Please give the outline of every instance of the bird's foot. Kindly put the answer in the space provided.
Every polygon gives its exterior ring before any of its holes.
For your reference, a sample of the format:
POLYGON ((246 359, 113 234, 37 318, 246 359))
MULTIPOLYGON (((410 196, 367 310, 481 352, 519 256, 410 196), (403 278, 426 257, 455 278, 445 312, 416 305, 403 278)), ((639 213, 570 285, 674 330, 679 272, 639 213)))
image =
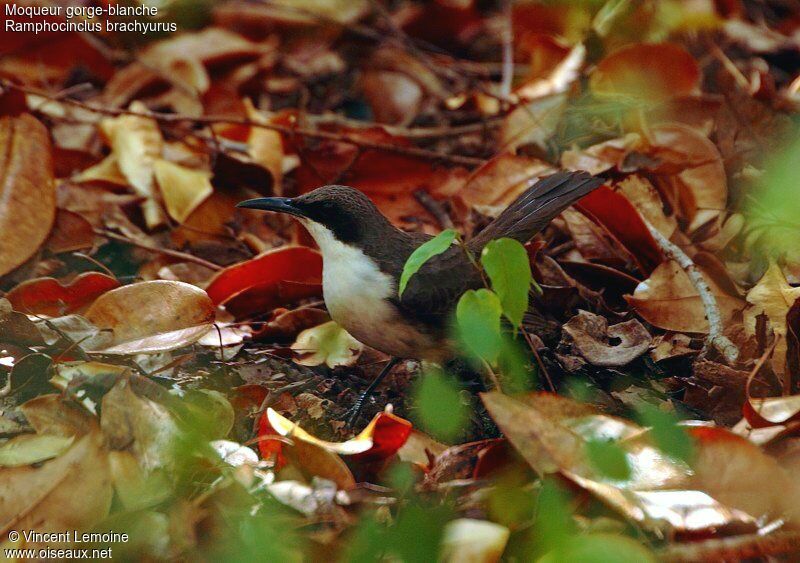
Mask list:
POLYGON ((361 417, 366 401, 369 396, 370 392, 361 393, 353 406, 345 413, 345 417, 346 428, 350 430, 354 430, 356 425, 361 417))

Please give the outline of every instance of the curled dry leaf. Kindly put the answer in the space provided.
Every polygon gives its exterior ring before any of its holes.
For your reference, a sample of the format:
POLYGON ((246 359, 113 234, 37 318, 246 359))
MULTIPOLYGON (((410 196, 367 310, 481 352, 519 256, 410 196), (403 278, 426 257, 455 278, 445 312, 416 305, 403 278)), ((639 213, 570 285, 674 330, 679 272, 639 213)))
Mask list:
POLYGON ((154 173, 168 213, 179 223, 183 223, 199 205, 203 203, 213 192, 209 173, 203 171, 195 170, 158 158, 153 164, 154 173))
POLYGON ((137 283, 115 289, 99 297, 86 312, 86 319, 102 329, 112 330, 113 336, 111 345, 103 350, 107 353, 149 353, 172 350, 195 342, 209 330, 215 317, 214 305, 204 290, 182 282, 157 280, 137 283))
MULTIPOLYGON (((648 279, 638 285, 632 296, 625 296, 628 302, 643 319, 657 327, 678 332, 708 333, 709 328, 701 298, 685 272, 676 262, 669 261, 663 263, 656 268, 648 279)), ((705 276, 720 309, 723 323, 729 323, 735 314, 743 309, 745 304, 738 296, 730 294, 712 278, 705 276)))
POLYGON ((339 455, 349 455, 363 463, 384 460, 393 455, 406 441, 411 430, 411 423, 387 413, 379 413, 358 436, 345 442, 336 443, 320 440, 276 412, 270 407, 259 421, 259 447, 262 457, 274 460, 278 469, 289 463, 301 470, 308 478, 319 477, 333 481, 341 489, 352 489, 355 485, 355 479, 339 455), (289 443, 280 440, 268 439, 272 435, 290 439, 289 443))
POLYGON ((152 119, 145 116, 148 111, 142 102, 135 102, 130 106, 131 111, 143 115, 126 114, 102 120, 100 126, 112 149, 112 153, 106 160, 113 159, 119 170, 136 193, 145 199, 142 205, 142 209, 147 227, 151 229, 165 223, 164 214, 157 197, 154 178, 154 163, 161 155, 163 140, 157 123, 152 119))
POLYGON ((113 493, 108 467, 107 454, 100 432, 94 431, 76 440, 69 449, 59 456, 36 467, 7 468, 0 470, 0 530, 14 529, 59 530, 89 529, 106 517, 110 509, 113 493))
POLYGON ((217 274, 207 286, 207 293, 215 305, 225 304, 227 310, 238 317, 266 312, 289 302, 321 295, 322 258, 318 252, 309 248, 297 246, 280 248, 268 251, 248 261, 228 267, 217 274))
POLYGON ((563 326, 564 333, 569 336, 572 347, 591 364, 606 367, 619 367, 629 363, 647 351, 650 345, 652 338, 643 325, 635 319, 609 326, 606 318, 584 311, 581 311, 563 326))
POLYGON ((626 96, 640 98, 652 103, 683 95, 692 94, 697 87, 700 77, 700 70, 696 61, 682 46, 671 43, 649 44, 640 43, 626 46, 615 51, 603 59, 597 66, 590 78, 590 85, 593 91, 598 94, 626 96))
POLYGON ((27 261, 45 241, 55 220, 56 210, 56 197, 49 135, 45 126, 29 114, 24 114, 17 117, 5 117, 0 120, 0 145, 3 149, 3 156, 0 160, 0 255, 0 277, 27 261))
POLYGON ((23 282, 10 291, 6 296, 16 310, 30 315, 42 315, 54 317, 79 312, 95 301, 98 297, 106 292, 119 287, 120 283, 114 278, 100 272, 85 272, 74 278, 71 282, 64 284, 57 279, 48 277, 29 280, 23 282))
POLYGON ((325 364, 330 367, 354 365, 364 346, 334 321, 330 321, 321 325, 307 329, 300 333, 290 348, 299 356, 294 360, 301 365, 314 366, 325 364))
MULTIPOLYGON (((405 443, 411 432, 411 425, 408 421, 388 413, 377 413, 364 430, 355 437, 344 442, 330 442, 318 439, 278 413, 270 407, 263 417, 259 436, 273 434, 311 443, 336 454, 354 456, 361 460, 371 461, 377 458, 382 459, 388 458, 399 450, 405 443)), ((266 457, 265 449, 261 447, 262 456, 266 457)), ((267 453, 273 453, 275 449, 267 449, 267 453)))

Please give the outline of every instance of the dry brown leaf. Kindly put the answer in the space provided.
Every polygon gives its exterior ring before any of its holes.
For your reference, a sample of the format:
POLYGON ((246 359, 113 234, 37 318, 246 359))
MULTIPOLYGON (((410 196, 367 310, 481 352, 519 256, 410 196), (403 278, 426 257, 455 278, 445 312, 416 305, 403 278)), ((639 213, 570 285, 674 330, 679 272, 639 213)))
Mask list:
POLYGON ((96 326, 113 331, 113 338, 108 348, 116 353, 135 353, 138 346, 142 352, 166 351, 192 343, 208 331, 215 317, 215 308, 205 291, 189 284, 175 281, 156 280, 136 283, 107 292, 97 299, 85 314, 86 318, 96 326))
MULTIPOLYGON (((283 195, 284 152, 282 138, 279 132, 261 127, 251 127, 248 137, 248 153, 254 162, 266 168, 272 176, 273 180, 272 191, 274 195, 283 195)), ((270 120, 256 109, 250 100, 246 99, 244 103, 249 119, 256 123, 269 124, 270 120)))
POLYGON ((56 211, 56 199, 50 141, 47 129, 31 115, 25 114, 15 118, 7 117, 0 119, 0 145, 3 155, 0 165, 0 277, 30 259, 47 238, 55 219, 56 211))
POLYGON ((756 328, 756 317, 761 314, 765 314, 773 331, 780 338, 775 347, 772 358, 772 366, 776 373, 783 374, 785 370, 787 351, 787 315, 794 304, 800 297, 800 287, 793 287, 789 285, 780 267, 776 263, 771 262, 765 273, 755 286, 753 286, 747 294, 746 299, 752 306, 745 311, 745 327, 750 334, 755 334, 756 328))
POLYGON ((153 164, 155 177, 158 183, 167 211, 177 222, 182 224, 200 204, 208 198, 213 192, 213 187, 210 180, 210 174, 206 172, 187 168, 163 159, 157 159, 153 164))
MULTIPOLYGON (((145 199, 142 208, 147 226, 151 229, 163 224, 166 218, 158 201, 154 176, 154 163, 161 155, 163 141, 159 127, 154 120, 142 115, 123 114, 119 116, 102 120, 100 126, 112 149, 112 154, 109 158, 114 158, 119 170, 136 193, 145 199)), ((129 107, 132 112, 144 114, 149 111, 141 102, 135 102, 129 107)), ((103 170, 114 170, 109 162, 103 170)))
POLYGON ((59 532, 76 529, 88 529, 107 516, 110 508, 113 492, 108 466, 107 455, 100 432, 94 431, 80 438, 63 454, 37 467, 19 467, 0 470, 0 530, 14 529, 59 532))
POLYGON ((137 395, 131 387, 130 380, 120 379, 102 399, 102 412, 100 425, 109 449, 116 451, 130 451, 137 459, 141 468, 148 471, 163 468, 174 468, 176 461, 176 445, 179 431, 175 420, 164 406, 148 398, 137 395))
POLYGON ((60 394, 46 394, 34 398, 23 404, 20 408, 29 423, 37 433, 64 436, 82 436, 100 429, 96 420, 79 407, 65 400, 60 394))
POLYGON ((647 351, 651 342, 651 337, 643 325, 634 319, 613 325, 609 327, 607 319, 582 310, 563 326, 563 331, 567 334, 574 349, 591 364, 606 367, 619 367, 629 363, 647 351))
POLYGON ((727 177, 721 156, 715 145, 699 131, 683 124, 673 123, 664 123, 650 128, 650 148, 647 153, 660 159, 666 163, 672 163, 685 169, 676 175, 666 175, 662 177, 666 184, 673 188, 674 194, 684 216, 689 222, 688 231, 690 232, 719 217, 726 208, 728 198, 727 177))
MULTIPOLYGON (((628 302, 643 319, 658 327, 679 332, 707 333, 709 329, 703 305, 699 295, 686 273, 673 260, 659 265, 648 279, 640 283, 632 296, 625 296, 628 302)), ((735 313, 742 310, 745 304, 741 299, 726 292, 710 278, 706 277, 721 312, 723 323, 729 324, 735 313)))

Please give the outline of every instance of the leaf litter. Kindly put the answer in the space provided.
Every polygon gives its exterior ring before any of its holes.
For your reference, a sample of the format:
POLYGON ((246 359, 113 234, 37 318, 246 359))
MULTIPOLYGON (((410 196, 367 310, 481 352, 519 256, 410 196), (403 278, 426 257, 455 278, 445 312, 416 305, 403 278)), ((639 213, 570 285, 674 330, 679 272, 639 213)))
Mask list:
POLYGON ((14 529, 127 529, 136 540, 124 557, 385 560, 583 560, 600 552, 615 560, 738 560, 797 555, 800 281, 791 165, 796 161, 798 16, 781 2, 538 3, 450 2, 311 2, 217 3, 196 17, 178 3, 168 8, 184 32, 138 44, 113 33, 90 41, 68 32, 46 49, 24 33, 7 38, 9 53, 0 64, 0 319, 0 542, 14 529), (289 220, 233 207, 248 197, 299 195, 326 183, 349 184, 366 193, 397 227, 441 236, 429 255, 470 238, 535 181, 562 168, 602 175, 605 185, 567 210, 525 247, 498 240, 474 261, 486 274, 487 288, 468 294, 459 307, 454 336, 466 350, 464 361, 438 370, 410 361, 400 363, 365 407, 371 421, 362 432, 346 426, 347 410, 388 358, 356 341, 328 317, 321 294, 322 262, 307 233, 289 220), (724 337, 737 354, 712 345, 724 337))

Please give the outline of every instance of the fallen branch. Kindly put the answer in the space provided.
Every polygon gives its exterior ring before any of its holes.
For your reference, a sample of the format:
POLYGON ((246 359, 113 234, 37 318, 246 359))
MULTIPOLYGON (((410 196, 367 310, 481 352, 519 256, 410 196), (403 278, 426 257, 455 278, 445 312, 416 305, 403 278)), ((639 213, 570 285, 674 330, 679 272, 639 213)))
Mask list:
POLYGON ((68 98, 57 98, 52 94, 4 80, 0 82, 0 88, 9 88, 28 94, 36 95, 93 112, 111 116, 130 115, 150 118, 162 123, 179 123, 188 122, 207 125, 221 124, 238 125, 273 130, 289 136, 295 135, 310 138, 348 143, 361 148, 394 153, 429 160, 445 162, 470 167, 477 167, 487 163, 486 159, 459 155, 454 155, 412 146, 399 146, 386 143, 374 142, 344 134, 306 128, 253 121, 249 119, 217 116, 196 117, 178 114, 170 114, 150 111, 144 112, 136 112, 121 108, 107 108, 68 98))
POLYGON ((657 553, 660 560, 681 562, 686 561, 738 561, 776 555, 800 552, 800 532, 777 532, 769 535, 763 535, 754 534, 673 545, 664 549, 657 553))
POLYGON ((214 271, 220 271, 224 267, 188 253, 170 249, 152 246, 136 240, 102 229, 96 228, 94 230, 95 234, 111 239, 127 243, 144 250, 165 255, 185 261, 192 262, 198 264, 214 271))
POLYGON ((714 347, 721 353, 728 363, 733 363, 739 357, 739 351, 735 344, 723 334, 723 324, 720 310, 716 300, 707 282, 698 267, 686 253, 668 239, 645 219, 642 218, 650 233, 667 258, 675 261, 686 273, 699 295, 705 311, 705 315, 709 325, 709 333, 703 350, 705 354, 710 347, 714 347))

